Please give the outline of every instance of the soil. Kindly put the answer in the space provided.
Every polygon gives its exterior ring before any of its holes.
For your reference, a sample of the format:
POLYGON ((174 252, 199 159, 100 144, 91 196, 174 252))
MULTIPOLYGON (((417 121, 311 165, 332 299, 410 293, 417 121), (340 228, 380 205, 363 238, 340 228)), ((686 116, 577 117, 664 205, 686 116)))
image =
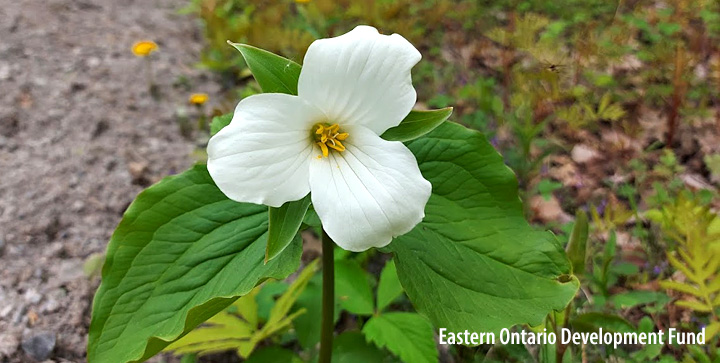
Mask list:
POLYGON ((0 207, 0 362, 65 361, 84 361, 92 297, 100 279, 83 271, 83 264, 104 251, 111 234, 128 205, 143 188, 167 175, 180 172, 192 164, 197 143, 179 133, 179 121, 184 113, 192 120, 199 110, 186 105, 190 92, 208 92, 212 103, 221 91, 209 73, 195 67, 202 46, 199 27, 189 16, 179 15, 178 10, 188 2, 180 0, 3 0, 0 9, 0 207), (158 43, 160 49, 147 59, 136 58, 130 50, 135 41, 149 39, 158 43), (145 62, 150 60, 158 96, 151 97, 145 62), (51 344, 51 351, 47 357, 35 348, 40 344, 51 344))

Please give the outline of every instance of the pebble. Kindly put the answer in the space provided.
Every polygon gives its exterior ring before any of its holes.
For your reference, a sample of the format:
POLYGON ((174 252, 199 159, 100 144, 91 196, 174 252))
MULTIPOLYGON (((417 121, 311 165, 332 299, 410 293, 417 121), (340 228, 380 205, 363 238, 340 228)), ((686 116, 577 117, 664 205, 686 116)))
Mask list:
POLYGON ((0 309, 0 318, 5 318, 9 316, 13 309, 13 305, 8 305, 0 309))
POLYGON ((5 63, 1 63, 3 64, 0 64, 0 80, 7 80, 11 77, 12 71, 10 65, 5 63))
POLYGON ((25 301, 31 304, 36 304, 41 301, 42 297, 42 295, 36 291, 37 290, 31 288, 26 291, 24 295, 25 301))
POLYGON ((50 313, 58 311, 60 307, 60 303, 55 299, 53 298, 49 298, 40 308, 41 312, 46 313, 50 313))
POLYGON ((56 337, 54 333, 45 331, 30 336, 22 341, 22 348, 24 352, 36 360, 41 361, 47 360, 55 347, 56 341, 56 337))

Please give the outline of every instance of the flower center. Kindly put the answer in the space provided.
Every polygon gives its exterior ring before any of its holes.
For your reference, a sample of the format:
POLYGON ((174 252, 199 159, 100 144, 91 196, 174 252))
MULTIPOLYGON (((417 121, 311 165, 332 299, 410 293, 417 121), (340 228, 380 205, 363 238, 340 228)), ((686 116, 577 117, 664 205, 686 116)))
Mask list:
POLYGON ((332 149, 341 152, 345 150, 345 146, 341 142, 348 138, 349 134, 344 132, 339 132, 339 124, 330 124, 319 123, 313 126, 313 137, 316 143, 320 148, 322 152, 322 156, 319 155, 318 158, 324 157, 328 157, 329 153, 329 149, 332 149))

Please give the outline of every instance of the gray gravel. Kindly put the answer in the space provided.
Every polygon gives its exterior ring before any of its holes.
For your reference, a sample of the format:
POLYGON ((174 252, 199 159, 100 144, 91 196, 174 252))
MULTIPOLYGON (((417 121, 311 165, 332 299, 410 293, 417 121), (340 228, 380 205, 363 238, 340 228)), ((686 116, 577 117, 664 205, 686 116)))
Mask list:
POLYGON ((0 362, 22 362, 49 359, 55 361, 84 361, 92 295, 100 282, 83 274, 83 262, 92 254, 104 251, 108 240, 126 207, 142 188, 166 175, 179 172, 190 166, 195 144, 179 135, 176 115, 191 92, 208 92, 213 102, 220 91, 208 73, 194 68, 201 46, 198 26, 191 17, 178 15, 177 10, 188 2, 179 0, 0 0, 0 212, 0 362), (156 100, 149 96, 143 60, 133 56, 129 48, 140 39, 155 39, 161 50, 153 55, 153 66, 161 98, 156 100))

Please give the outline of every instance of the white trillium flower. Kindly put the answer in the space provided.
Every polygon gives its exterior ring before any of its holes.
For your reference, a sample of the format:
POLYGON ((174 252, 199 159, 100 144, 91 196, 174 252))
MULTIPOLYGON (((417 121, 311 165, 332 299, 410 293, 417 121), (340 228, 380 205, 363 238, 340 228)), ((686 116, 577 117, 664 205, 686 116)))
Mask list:
POLYGON ((278 207, 287 202, 301 199, 310 193, 312 203, 328 235, 342 248, 353 252, 388 245, 394 237, 408 232, 424 218, 424 208, 431 193, 431 184, 423 178, 414 155, 401 142, 384 140, 379 135, 398 124, 408 115, 416 101, 416 93, 411 82, 411 69, 422 57, 416 48, 400 35, 382 35, 373 27, 359 26, 348 33, 334 38, 317 40, 308 48, 299 79, 298 96, 270 93, 255 95, 243 99, 237 106, 231 123, 210 139, 208 147, 208 171, 220 190, 232 200, 278 207))

